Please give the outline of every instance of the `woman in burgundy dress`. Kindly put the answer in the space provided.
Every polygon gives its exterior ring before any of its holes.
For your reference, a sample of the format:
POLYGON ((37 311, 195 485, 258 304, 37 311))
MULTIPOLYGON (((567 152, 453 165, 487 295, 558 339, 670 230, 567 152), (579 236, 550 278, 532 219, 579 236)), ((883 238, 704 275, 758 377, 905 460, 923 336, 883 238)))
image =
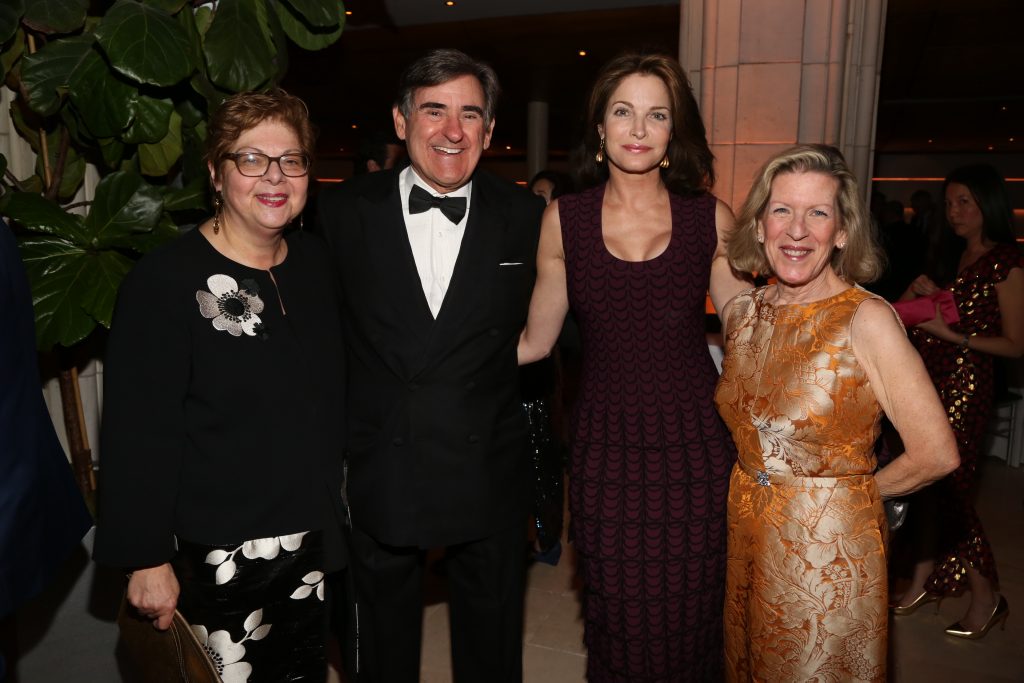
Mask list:
POLYGON ((944 181, 946 220, 956 238, 947 273, 942 273, 943 258, 936 259, 931 273, 916 278, 902 299, 927 295, 942 287, 954 293, 961 321, 950 328, 940 316, 913 329, 910 337, 921 354, 943 402, 958 442, 962 465, 931 489, 938 515, 928 518, 939 536, 937 547, 929 548, 927 557, 916 564, 910 587, 893 608, 895 615, 908 615, 922 605, 969 589, 971 602, 962 619, 945 630, 948 635, 978 639, 1008 614, 1008 602, 996 592, 998 579, 992 551, 973 506, 972 497, 979 459, 993 407, 993 362, 995 357, 1018 358, 1024 353, 1024 256, 1014 240, 1010 206, 1004 181, 997 171, 987 164, 957 168, 944 181))
POLYGON ((583 367, 578 401, 574 407, 569 497, 574 542, 583 571, 585 632, 589 681, 670 682, 721 679, 726 494, 735 450, 712 402, 717 373, 705 341, 705 301, 710 279, 712 298, 719 305, 746 285, 732 274, 724 254, 722 235, 732 227, 731 211, 707 191, 713 181, 712 158, 691 89, 678 64, 667 56, 628 55, 609 62, 600 75, 589 99, 586 175, 602 184, 550 203, 543 219, 537 278, 527 326, 520 343, 520 362, 529 362, 550 352, 570 305, 582 331, 583 367))

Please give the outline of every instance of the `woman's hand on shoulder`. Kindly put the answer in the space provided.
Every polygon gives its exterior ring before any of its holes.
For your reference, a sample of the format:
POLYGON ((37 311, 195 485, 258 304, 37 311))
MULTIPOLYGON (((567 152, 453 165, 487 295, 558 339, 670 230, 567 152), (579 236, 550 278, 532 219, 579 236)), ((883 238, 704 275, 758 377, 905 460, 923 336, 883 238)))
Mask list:
POLYGON ((165 563, 154 567, 135 570, 131 575, 127 590, 127 599, 143 617, 152 619, 155 629, 165 630, 170 627, 180 591, 179 583, 170 564, 165 563))
POLYGON ((735 225, 735 219, 729 206, 719 199, 716 206, 716 221, 717 247, 712 261, 709 288, 712 303, 720 319, 724 320, 728 303, 739 293, 751 287, 751 281, 744 275, 732 269, 728 259, 727 240, 735 225))

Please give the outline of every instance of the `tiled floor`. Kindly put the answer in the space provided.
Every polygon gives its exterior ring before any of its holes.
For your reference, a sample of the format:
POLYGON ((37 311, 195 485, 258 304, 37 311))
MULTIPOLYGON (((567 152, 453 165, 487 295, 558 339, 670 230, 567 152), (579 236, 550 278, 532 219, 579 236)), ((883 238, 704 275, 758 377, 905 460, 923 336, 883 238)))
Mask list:
MULTIPOLYGON (((978 497, 980 513, 988 531, 997 556, 1003 592, 1012 607, 1005 631, 995 630, 979 641, 964 641, 945 636, 943 629, 959 618, 967 603, 963 599, 945 600, 938 615, 928 605, 913 615, 895 620, 891 632, 892 645, 891 680, 900 683, 968 683, 1024 681, 1024 468, 1009 468, 1001 461, 990 458, 985 463, 978 497)), ((585 662, 574 558, 568 545, 557 568, 537 563, 529 570, 524 639, 524 678, 527 683, 583 683, 585 662)), ((440 602, 426 606, 421 680, 426 683, 447 683, 451 681, 447 605, 440 602)))

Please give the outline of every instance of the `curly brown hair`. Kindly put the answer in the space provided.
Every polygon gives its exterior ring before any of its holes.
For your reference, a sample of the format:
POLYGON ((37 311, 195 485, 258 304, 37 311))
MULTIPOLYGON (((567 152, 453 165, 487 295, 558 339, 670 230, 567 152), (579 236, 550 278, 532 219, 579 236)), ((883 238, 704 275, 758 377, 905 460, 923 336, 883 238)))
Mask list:
POLYGON ((265 121, 277 121, 286 125, 294 131, 299 141, 300 149, 312 161, 314 155, 316 132, 310 120, 307 105, 299 98, 291 95, 278 87, 265 92, 243 92, 232 95, 225 99, 208 122, 205 159, 213 166, 215 178, 219 180, 224 156, 244 132, 265 121))

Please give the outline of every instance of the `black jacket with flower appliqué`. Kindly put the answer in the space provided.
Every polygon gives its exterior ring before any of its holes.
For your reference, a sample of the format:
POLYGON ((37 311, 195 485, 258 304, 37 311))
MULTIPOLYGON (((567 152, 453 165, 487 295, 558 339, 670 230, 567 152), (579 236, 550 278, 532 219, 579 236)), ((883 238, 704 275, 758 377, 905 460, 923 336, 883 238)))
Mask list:
POLYGON ((222 256, 197 229, 144 257, 126 278, 119 292, 104 367, 104 400, 100 450, 99 521, 94 555, 100 563, 126 567, 158 565, 173 557, 176 537, 199 543, 225 544, 322 528, 329 570, 344 565, 341 502, 345 365, 336 282, 321 239, 300 231, 287 236, 288 252, 284 262, 268 271, 249 268, 222 256))

